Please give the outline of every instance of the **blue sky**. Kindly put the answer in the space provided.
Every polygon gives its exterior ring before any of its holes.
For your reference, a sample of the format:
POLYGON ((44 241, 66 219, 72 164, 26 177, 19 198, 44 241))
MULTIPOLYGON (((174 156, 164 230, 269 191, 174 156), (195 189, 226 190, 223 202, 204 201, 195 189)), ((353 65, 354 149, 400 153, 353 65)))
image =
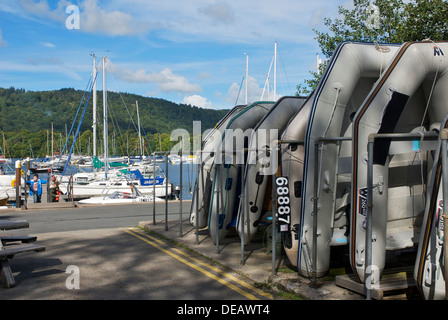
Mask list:
MULTIPOLYGON (((340 0, 274 0, 132 0, 128 1, 108 0, 0 0, 0 87, 13 87, 29 90, 53 90, 63 88, 85 89, 92 71, 92 52, 96 55, 98 64, 103 56, 108 56, 106 84, 108 90, 126 92, 214 109, 232 108, 235 104, 246 67, 246 52, 249 58, 248 102, 261 100, 267 76, 274 54, 274 43, 278 42, 277 59, 277 95, 295 95, 296 86, 309 76, 309 71, 316 69, 316 54, 320 52, 312 29, 323 30, 323 18, 336 16, 338 5, 349 5, 352 1, 340 0), (66 24, 73 25, 73 11, 66 12, 69 5, 75 5, 79 10, 79 29, 69 29, 66 24)), ((270 76, 270 97, 272 101, 274 78, 272 65, 270 76)), ((237 103, 245 103, 245 85, 244 82, 237 103)), ((98 89, 102 89, 102 76, 98 76, 98 89)), ((269 99, 266 87, 264 99, 269 99)))

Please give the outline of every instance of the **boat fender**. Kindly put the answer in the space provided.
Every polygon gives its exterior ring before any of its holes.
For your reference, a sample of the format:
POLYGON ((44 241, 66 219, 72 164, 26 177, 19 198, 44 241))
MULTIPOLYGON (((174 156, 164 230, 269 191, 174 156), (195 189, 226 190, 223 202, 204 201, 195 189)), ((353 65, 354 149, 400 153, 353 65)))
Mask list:
POLYGON ((384 183, 383 179, 383 175, 378 175, 377 178, 377 183, 373 185, 373 189, 379 194, 381 194, 383 193, 384 183))
POLYGON ((441 123, 439 122, 434 122, 436 123, 432 123, 429 128, 429 131, 435 131, 433 132, 439 133, 441 125, 441 123))
POLYGON ((327 169, 324 173, 324 182, 323 191, 327 192, 331 191, 330 188, 330 181, 329 172, 327 169))
POLYGON ((296 198, 300 198, 301 197, 302 187, 302 181, 295 181, 294 184, 294 195, 296 198))
POLYGON ((260 185, 262 184, 264 179, 264 175, 261 175, 260 172, 257 172, 255 180, 256 184, 260 185))
POLYGON ((358 267, 362 267, 364 264, 364 259, 365 247, 364 243, 358 243, 356 249, 356 264, 358 267))
POLYGON ((296 151, 298 148, 298 144, 290 144, 289 147, 291 151, 292 152, 296 151))

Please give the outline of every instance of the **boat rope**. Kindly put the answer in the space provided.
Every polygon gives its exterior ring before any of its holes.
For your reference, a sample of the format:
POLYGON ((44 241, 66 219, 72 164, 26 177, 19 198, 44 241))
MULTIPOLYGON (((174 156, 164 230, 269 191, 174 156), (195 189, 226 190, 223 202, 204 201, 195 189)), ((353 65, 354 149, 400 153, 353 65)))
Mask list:
MULTIPOLYGON (((129 110, 121 92, 122 92, 118 87, 117 82, 113 74, 111 74, 112 79, 118 90, 117 91, 124 106, 128 114, 135 131, 138 132, 138 130, 137 126, 134 121, 129 110)), ((146 132, 142 126, 140 129, 142 132, 150 148, 151 152, 152 155, 153 151, 149 142, 147 136, 146 132)), ((147 150, 148 155, 150 155, 148 152, 147 150)))
POLYGON ((439 71, 440 65, 443 61, 441 57, 440 62, 440 64, 438 64, 430 92, 425 109, 420 126, 422 127, 421 129, 423 132, 423 124, 427 113, 432 96, 433 92, 435 86, 439 71))
POLYGON ((64 169, 62 173, 62 176, 64 176, 66 169, 70 161, 70 158, 74 147, 76 142, 76 138, 79 134, 82 122, 84 118, 86 111, 90 98, 91 95, 93 91, 93 85, 96 81, 96 79, 98 74, 97 72, 94 80, 91 84, 89 95, 85 104, 81 119, 78 125, 74 140, 71 147, 68 158, 65 164, 64 169))
POLYGON ((332 112, 330 118, 323 136, 325 137, 328 131, 332 121, 334 115, 338 100, 341 87, 335 87, 336 92, 336 96, 332 110, 332 112))
POLYGON ((243 82, 245 78, 245 76, 243 75, 241 83, 239 89, 236 99, 234 106, 236 106, 238 102, 239 97, 243 83, 243 82))
POLYGON ((305 233, 302 239, 302 250, 305 261, 305 265, 307 268, 307 269, 308 276, 312 276, 311 275, 310 271, 312 271, 312 260, 310 251, 311 251, 306 238, 306 234, 305 233))
POLYGON ((92 81, 93 77, 93 73, 90 77, 85 90, 84 92, 77 111, 73 122, 69 134, 68 132, 66 140, 62 152, 61 150, 60 157, 58 163, 58 167, 62 155, 64 152, 67 146, 69 138, 73 130, 74 125, 78 116, 80 110, 85 98, 86 93, 87 93, 89 88, 93 86, 92 81))
MULTIPOLYGON (((419 149, 415 152, 418 156, 420 163, 421 184, 423 189, 422 191, 423 205, 424 207, 426 202, 425 193, 425 187, 423 171, 424 170, 423 166, 422 151, 421 149, 423 144, 424 134, 424 129, 425 129, 423 125, 425 120, 426 115, 428 111, 430 103, 436 83, 439 71, 440 66, 443 62, 443 56, 440 56, 440 62, 437 66, 437 67, 428 98, 422 119, 421 121, 420 128, 421 129, 416 132, 421 135, 420 140, 419 149)), ((435 48, 439 48, 438 47, 435 43, 435 42, 430 39, 426 39, 423 41, 429 41, 433 43, 435 48)))

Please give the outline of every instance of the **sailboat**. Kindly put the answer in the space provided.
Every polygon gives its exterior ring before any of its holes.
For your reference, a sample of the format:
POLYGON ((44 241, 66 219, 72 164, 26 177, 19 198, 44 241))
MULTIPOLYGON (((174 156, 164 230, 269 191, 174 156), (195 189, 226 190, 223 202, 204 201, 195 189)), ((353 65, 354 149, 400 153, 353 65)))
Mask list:
MULTIPOLYGON (((161 197, 171 197, 174 191, 172 185, 168 180, 166 176, 159 171, 155 171, 151 166, 137 167, 132 168, 126 164, 111 162, 108 156, 107 94, 106 85, 106 57, 103 57, 102 63, 103 73, 103 103, 104 157, 102 162, 94 155, 93 164, 98 168, 102 167, 102 171, 97 171, 90 174, 84 173, 75 175, 72 184, 67 184, 67 188, 72 188, 69 190, 73 199, 80 199, 95 196, 100 196, 106 187, 113 191, 127 192, 130 183, 137 186, 141 193, 161 197), (109 179, 114 179, 114 183, 110 186, 109 179)), ((94 67, 94 79, 96 79, 96 70, 94 67)), ((92 90, 95 92, 95 85, 92 90)))
POLYGON ((110 192, 115 182, 114 180, 110 180, 108 186, 104 188, 101 195, 96 197, 91 197, 87 199, 80 200, 79 203, 84 204, 121 204, 140 203, 144 203, 163 202, 164 200, 158 197, 155 197, 151 195, 144 195, 131 181, 128 186, 129 191, 117 191, 110 192))

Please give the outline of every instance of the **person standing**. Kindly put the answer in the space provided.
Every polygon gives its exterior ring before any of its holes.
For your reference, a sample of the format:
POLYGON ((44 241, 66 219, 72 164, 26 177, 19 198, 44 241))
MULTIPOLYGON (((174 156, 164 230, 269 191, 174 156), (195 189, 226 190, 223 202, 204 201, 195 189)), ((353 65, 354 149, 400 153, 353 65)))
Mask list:
POLYGON ((50 202, 58 202, 59 200, 59 191, 60 193, 59 186, 59 182, 56 177, 57 176, 52 176, 51 181, 51 185, 49 189, 50 197, 50 202))
POLYGON ((39 179, 39 178, 38 174, 34 174, 33 179, 32 181, 26 181, 26 183, 30 185, 30 196, 33 196, 34 202, 35 203, 41 203, 42 189, 42 184, 46 184, 47 182, 47 180, 39 179))
POLYGON ((180 190, 181 192, 180 187, 178 184, 175 188, 175 195, 177 200, 180 200, 180 190))

